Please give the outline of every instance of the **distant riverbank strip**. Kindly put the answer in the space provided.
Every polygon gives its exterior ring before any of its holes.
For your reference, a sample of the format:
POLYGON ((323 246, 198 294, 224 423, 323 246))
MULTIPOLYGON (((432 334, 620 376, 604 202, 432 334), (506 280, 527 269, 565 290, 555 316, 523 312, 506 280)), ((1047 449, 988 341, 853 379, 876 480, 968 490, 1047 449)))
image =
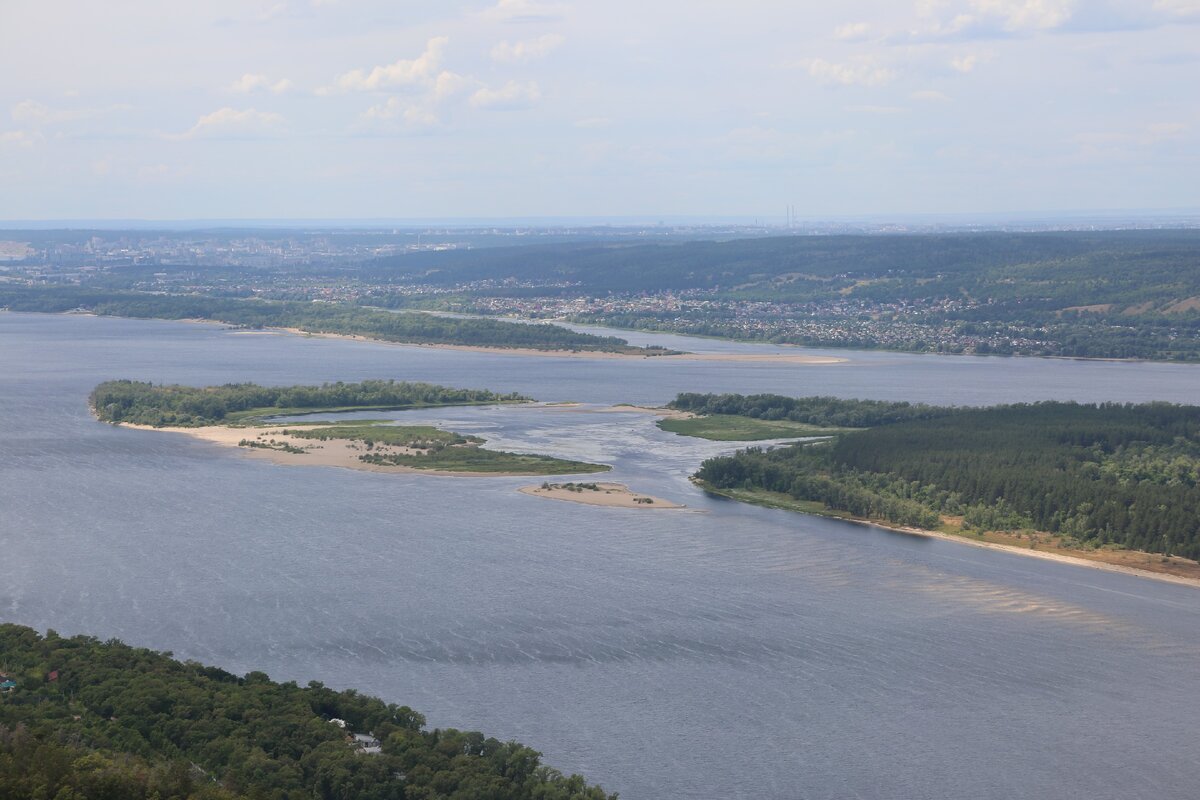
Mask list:
POLYGON ((283 332, 320 337, 497 354, 597 359, 660 358, 673 360, 814 365, 844 363, 844 358, 793 353, 692 353, 655 346, 636 347, 623 338, 583 333, 550 323, 524 324, 483 317, 438 316, 419 312, 396 312, 341 303, 278 301, 217 297, 205 295, 171 295, 65 287, 12 286, 0 288, 0 308, 18 312, 53 313, 84 313, 106 316, 223 324, 238 328, 240 332, 283 332))
POLYGON ((679 352, 657 347, 635 347, 619 337, 581 333, 553 324, 526 325, 490 319, 440 317, 414 312, 393 312, 340 303, 260 300, 196 295, 155 294, 66 287, 8 286, 0 289, 0 307, 13 311, 56 313, 85 311, 99 315, 149 319, 216 322, 251 330, 280 329, 319 335, 336 335, 396 343, 534 351, 596 353, 642 357, 674 355, 679 352))

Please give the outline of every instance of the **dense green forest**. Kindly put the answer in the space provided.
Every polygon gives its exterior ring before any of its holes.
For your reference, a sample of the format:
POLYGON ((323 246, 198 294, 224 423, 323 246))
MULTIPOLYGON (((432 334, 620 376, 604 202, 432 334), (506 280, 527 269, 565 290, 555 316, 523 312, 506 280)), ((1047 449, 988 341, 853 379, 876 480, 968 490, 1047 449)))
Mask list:
POLYGON ((658 348, 636 348, 619 338, 579 333, 551 324, 529 325, 485 319, 461 319, 414 312, 393 312, 335 303, 258 301, 195 295, 171 295, 105 291, 74 287, 39 288, 9 287, 0 289, 0 307, 14 311, 61 312, 82 309, 105 315, 140 318, 209 320, 251 328, 295 328, 306 332, 354 335, 396 342, 559 350, 586 350, 652 355, 666 352, 658 348))
POLYGON ((458 730, 428 730, 420 713, 351 691, 336 691, 319 684, 276 683, 259 671, 239 677, 218 668, 174 660, 170 655, 82 636, 67 638, 5 623, 0 630, 0 798, 19 800, 428 800, 439 798, 514 800, 604 800, 611 797, 578 776, 568 777, 540 763, 540 754, 528 747, 458 730), (379 749, 362 749, 349 737, 352 732, 372 735, 379 749))
POLYGON ((952 409, 899 401, 859 400, 822 396, 795 398, 772 394, 759 395, 680 393, 666 407, 699 415, 731 415, 771 421, 783 420, 823 427, 839 427, 860 428, 916 419, 927 419, 949 413, 952 409))
POLYGON ((371 380, 358 383, 329 383, 318 386, 289 386, 271 387, 247 383, 208 387, 196 387, 118 380, 99 384, 89 396, 89 403, 102 421, 157 426, 198 426, 225 423, 250 422, 259 417, 321 411, 374 410, 526 401, 530 399, 514 393, 501 395, 487 390, 458 389, 424 383, 399 382, 392 380, 371 380))
POLYGON ((987 408, 957 408, 837 436, 832 442, 769 449, 753 448, 704 462, 695 477, 716 490, 754 490, 779 493, 865 518, 936 529, 946 516, 961 518, 964 528, 982 530, 1038 530, 1063 536, 1069 545, 1121 547, 1198 559, 1200 550, 1200 407, 1156 403, 1139 405, 1044 402, 987 408))

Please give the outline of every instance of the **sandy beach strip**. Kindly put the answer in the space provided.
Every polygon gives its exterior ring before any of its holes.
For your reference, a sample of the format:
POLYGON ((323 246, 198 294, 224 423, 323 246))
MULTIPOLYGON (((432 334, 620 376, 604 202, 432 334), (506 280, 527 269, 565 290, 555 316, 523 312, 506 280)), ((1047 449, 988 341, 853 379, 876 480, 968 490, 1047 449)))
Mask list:
MULTIPOLYGON (((398 473, 453 477, 530 477, 530 472, 481 472, 426 469, 400 465, 382 465, 363 462, 359 457, 368 452, 362 443, 343 439, 332 439, 325 441, 282 435, 282 428, 275 426, 243 427, 214 426, 194 427, 158 427, 121 423, 117 427, 141 430, 182 434, 207 442, 236 449, 245 456, 284 466, 326 466, 381 473, 398 473), (263 447, 248 447, 239 445, 242 440, 274 440, 277 446, 285 445, 305 450, 301 453, 263 447)), ((407 448, 377 445, 372 452, 411 452, 407 448)))
POLYGON ((587 488, 578 491, 567 488, 564 484, 552 483, 532 485, 519 488, 519 492, 533 496, 588 505, 621 508, 653 510, 671 510, 684 509, 684 505, 660 498, 633 492, 626 484, 606 482, 589 483, 583 484, 588 487, 595 486, 595 489, 587 488))
POLYGON ((599 407, 590 407, 580 403, 572 402, 570 403, 551 403, 522 406, 539 410, 582 413, 631 413, 646 414, 669 419, 689 419, 697 416, 692 412, 662 407, 656 407, 622 404, 599 407))
POLYGON ((1089 558, 1083 556, 1015 546, 1001 543, 983 541, 963 536, 904 526, 899 526, 867 520, 830 516, 829 518, 906 534, 1032 557, 1054 562, 1097 569, 1188 586, 1200 589, 1200 579, 1089 558))

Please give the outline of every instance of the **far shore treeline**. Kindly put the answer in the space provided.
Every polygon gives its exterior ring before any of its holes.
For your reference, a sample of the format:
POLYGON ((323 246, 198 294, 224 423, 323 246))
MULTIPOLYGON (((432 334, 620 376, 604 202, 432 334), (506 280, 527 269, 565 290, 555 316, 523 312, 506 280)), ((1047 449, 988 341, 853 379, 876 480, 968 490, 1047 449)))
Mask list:
POLYGON ((251 383, 206 387, 164 385, 116 379, 98 385, 89 396, 90 405, 102 421, 156 426, 196 426, 250 421, 263 416, 322 411, 375 410, 530 401, 517 393, 501 394, 486 390, 453 388, 425 383, 388 380, 369 380, 357 383, 328 383, 317 386, 263 386, 251 383))
POLYGON ((260 671, 238 676, 215 667, 175 660, 171 655, 84 636, 65 637, 11 624, 0 626, 0 798, 71 800, 429 800, 436 798, 493 798, 497 800, 616 800, 578 775, 566 776, 540 762, 540 753, 520 744, 453 729, 429 730, 421 713, 349 690, 336 691, 314 681, 301 688, 295 682, 277 683, 260 671), (370 739, 356 742, 353 733, 370 739))
POLYGON ((293 328, 304 332, 360 336, 400 343, 626 353, 640 355, 660 355, 674 352, 655 347, 632 347, 625 339, 576 332, 554 324, 525 324, 489 319, 447 317, 415 312, 395 312, 336 303, 252 300, 192 295, 167 295, 67 287, 40 288, 10 287, 0 289, 0 307, 15 311, 57 313, 80 310, 108 316, 176 320, 209 320, 249 328, 293 328))
POLYGON ((779 496, 864 518, 935 530, 951 521, 967 530, 1048 532, 1072 547, 1114 547, 1200 559, 1200 407, 1158 403, 1141 404, 1046 402, 978 408, 942 408, 827 398, 801 398, 682 395, 671 406, 707 413, 708 409, 757 417, 871 428, 842 433, 823 441, 765 449, 753 448, 705 461, 695 476, 703 485, 745 500, 779 496))

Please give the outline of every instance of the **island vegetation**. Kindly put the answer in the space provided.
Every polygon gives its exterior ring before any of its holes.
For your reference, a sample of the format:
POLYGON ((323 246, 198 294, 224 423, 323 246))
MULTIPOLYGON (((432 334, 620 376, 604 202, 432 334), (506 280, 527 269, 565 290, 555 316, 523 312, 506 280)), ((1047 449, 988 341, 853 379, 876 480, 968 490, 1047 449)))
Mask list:
POLYGON ((1068 548, 1132 550, 1200 559, 1200 407, 1155 403, 1137 405, 1045 402, 980 408, 913 407, 906 420, 867 415, 857 421, 874 426, 815 443, 749 449, 703 462, 695 477, 701 485, 739 499, 953 533, 1012 532, 1034 547, 1040 541, 1068 548))
POLYGON ((526 746, 455 729, 428 729, 421 713, 349 690, 337 691, 318 683, 276 682, 260 671, 242 676, 149 650, 84 636, 66 637, 5 623, 0 626, 0 798, 61 800, 433 800, 437 798, 493 798, 497 800, 615 800, 577 775, 567 776, 541 763, 540 754, 526 746))
POLYGON ((314 386, 266 386, 250 383, 242 383, 205 387, 157 384, 126 380, 102 382, 90 394, 89 403, 101 421, 154 426, 196 427, 209 425, 254 424, 266 417, 351 411, 415 409, 426 407, 528 402, 530 398, 515 393, 501 394, 486 390, 452 388, 433 384, 390 380, 369 380, 356 383, 335 382, 314 386))

